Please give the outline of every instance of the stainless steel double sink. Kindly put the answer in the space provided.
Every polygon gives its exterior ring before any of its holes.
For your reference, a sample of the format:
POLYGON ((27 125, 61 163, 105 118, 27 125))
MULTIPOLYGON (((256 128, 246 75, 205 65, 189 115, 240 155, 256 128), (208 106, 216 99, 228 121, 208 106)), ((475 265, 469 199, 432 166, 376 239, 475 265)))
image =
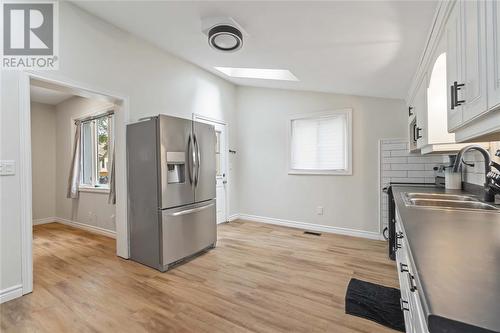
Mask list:
POLYGON ((448 209, 471 210, 494 211, 500 210, 496 206, 481 202, 476 197, 464 195, 445 194, 423 193, 417 193, 405 192, 401 195, 407 207, 408 206, 412 206, 426 208, 448 209))

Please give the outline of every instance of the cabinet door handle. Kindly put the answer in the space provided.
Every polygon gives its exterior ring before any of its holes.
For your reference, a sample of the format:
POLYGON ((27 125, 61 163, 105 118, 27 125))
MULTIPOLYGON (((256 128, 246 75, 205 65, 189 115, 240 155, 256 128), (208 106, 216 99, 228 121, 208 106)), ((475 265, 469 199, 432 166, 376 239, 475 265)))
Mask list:
POLYGON ((417 288, 414 283, 414 276, 410 275, 412 274, 408 272, 408 274, 409 288, 411 292, 415 292, 417 289, 417 288))
POLYGON ((410 117, 415 113, 412 112, 413 108, 414 107, 410 106, 408 108, 409 117, 410 117))
POLYGON ((398 240, 404 238, 403 234, 402 232, 398 232, 397 234, 396 232, 395 246, 395 250, 403 248, 402 247, 402 246, 399 242, 398 240))
POLYGON ((409 272, 408 267, 406 264, 402 263, 400 263, 400 270, 402 273, 407 272, 409 272))
POLYGON ((451 104, 450 106, 451 110, 454 110, 455 106, 455 95, 454 91, 455 91, 454 85, 450 86, 450 104, 451 104))
POLYGON ((456 80, 454 83, 454 104, 455 106, 459 106, 465 103, 467 101, 463 100, 458 100, 458 91, 462 89, 461 88, 465 86, 465 84, 458 84, 458 83, 456 80))
POLYGON ((417 127, 416 130, 416 138, 417 140, 423 137, 420 133, 422 130, 422 128, 417 127))
POLYGON ((407 308, 408 302, 409 301, 406 301, 401 298, 400 299, 400 307, 402 311, 408 311, 410 310, 408 306, 407 308))

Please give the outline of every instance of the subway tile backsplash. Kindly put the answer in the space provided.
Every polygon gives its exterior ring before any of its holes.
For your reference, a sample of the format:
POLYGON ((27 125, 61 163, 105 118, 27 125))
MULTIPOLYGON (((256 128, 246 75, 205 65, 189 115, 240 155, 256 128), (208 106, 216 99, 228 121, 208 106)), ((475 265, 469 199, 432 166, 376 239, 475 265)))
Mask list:
MULTIPOLYGON (((433 168, 443 164, 449 165, 449 159, 448 155, 420 155, 420 153, 409 153, 408 142, 404 139, 384 139, 380 141, 380 187, 379 192, 380 198, 380 218, 382 228, 387 226, 388 213, 387 210, 387 197, 381 190, 391 182, 426 183, 434 183, 435 172, 433 168)), ((464 160, 470 164, 474 164, 474 166, 463 166, 463 173, 462 180, 465 182, 482 186, 484 183, 484 157, 478 152, 472 151, 464 155, 464 160)), ((500 148, 500 142, 490 142, 490 154, 494 160, 500 163, 500 158, 495 156, 496 151, 500 148)))
POLYGON ((439 155, 421 156, 420 153, 409 153, 409 145, 406 139, 384 139, 380 141, 380 187, 379 192, 381 197, 380 204, 380 216, 382 229, 387 225, 388 214, 387 209, 387 197, 381 190, 391 182, 426 183, 435 183, 435 172, 433 168, 443 164, 448 161, 447 156, 439 155))

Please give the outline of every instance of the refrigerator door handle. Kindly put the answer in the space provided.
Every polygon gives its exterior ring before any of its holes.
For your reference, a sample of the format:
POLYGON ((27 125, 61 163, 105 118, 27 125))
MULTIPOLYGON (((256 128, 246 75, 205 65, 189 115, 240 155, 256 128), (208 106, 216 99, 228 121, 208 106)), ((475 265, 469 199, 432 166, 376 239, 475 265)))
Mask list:
POLYGON ((204 206, 193 208, 181 211, 168 214, 170 216, 180 216, 189 214, 201 211, 210 207, 214 206, 214 203, 212 202, 204 206))
POLYGON ((197 186, 199 181, 200 168, 201 164, 201 156, 198 141, 195 133, 193 136, 194 146, 196 150, 196 166, 195 181, 194 179, 195 186, 197 186))
POLYGON ((191 134, 189 134, 188 141, 188 154, 187 165, 188 173, 190 184, 193 184, 193 177, 194 171, 192 166, 193 162, 193 155, 194 157, 193 148, 192 138, 191 134))

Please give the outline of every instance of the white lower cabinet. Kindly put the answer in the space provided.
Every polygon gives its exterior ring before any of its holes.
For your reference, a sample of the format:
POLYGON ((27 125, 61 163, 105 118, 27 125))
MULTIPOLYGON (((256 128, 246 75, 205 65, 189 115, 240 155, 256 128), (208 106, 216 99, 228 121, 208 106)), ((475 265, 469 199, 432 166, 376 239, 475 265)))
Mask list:
POLYGON ((401 305, 404 315, 406 331, 408 333, 428 333, 427 323, 425 318, 419 293, 414 279, 415 271, 408 256, 406 237, 402 228, 399 216, 396 217, 396 249, 396 258, 401 296, 401 305))

